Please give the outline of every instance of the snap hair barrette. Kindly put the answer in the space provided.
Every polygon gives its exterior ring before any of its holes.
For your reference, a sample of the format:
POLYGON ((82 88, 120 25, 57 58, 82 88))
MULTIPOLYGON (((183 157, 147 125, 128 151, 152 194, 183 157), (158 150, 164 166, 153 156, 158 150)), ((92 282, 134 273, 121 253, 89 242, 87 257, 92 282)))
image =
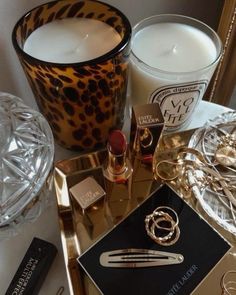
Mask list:
POLYGON ((165 246, 169 246, 174 244, 178 241, 180 234, 180 230, 178 225, 179 223, 179 219, 177 213, 171 208, 167 206, 159 206, 150 214, 146 216, 145 221, 145 228, 147 233, 150 238, 160 245, 165 246))
POLYGON ((121 249, 104 252, 100 255, 100 260, 99 258, 100 263, 103 267, 122 268, 131 268, 154 267, 158 267, 168 265, 181 264, 184 260, 184 256, 181 254, 147 249, 130 248, 126 249, 121 249))

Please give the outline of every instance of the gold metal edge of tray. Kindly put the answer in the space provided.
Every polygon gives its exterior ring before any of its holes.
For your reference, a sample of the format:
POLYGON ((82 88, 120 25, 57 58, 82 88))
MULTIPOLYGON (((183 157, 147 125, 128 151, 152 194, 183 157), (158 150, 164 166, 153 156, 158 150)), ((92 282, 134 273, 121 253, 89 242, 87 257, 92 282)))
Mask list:
MULTIPOLYGON (((96 152, 85 155, 81 155, 67 160, 63 160, 56 162, 54 172, 54 181, 56 193, 60 230, 65 263, 69 286, 70 294, 81 295, 89 294, 85 289, 84 276, 80 269, 76 259, 83 252, 75 229, 75 223, 73 219, 73 206, 72 206, 68 190, 68 181, 72 180, 72 182, 81 174, 85 172, 89 174, 90 170, 97 167, 100 167, 106 156, 106 150, 96 152)), ((195 130, 194 129, 181 132, 169 134, 165 134, 161 139, 159 147, 161 157, 165 158, 169 158, 177 153, 179 148, 188 145, 188 142, 195 130)), ((210 222, 213 226, 222 236, 235 245, 236 243, 235 237, 228 233, 219 226, 211 219, 210 222)), ((198 205, 196 199, 192 198, 186 201, 205 219, 209 222, 209 218, 205 213, 198 205)), ((192 294, 196 295, 205 294, 200 292, 206 291, 207 287, 206 278, 212 273, 210 272, 194 291, 192 294)), ((227 269, 222 260, 217 264, 223 269, 227 269)), ((175 190, 176 190, 175 184, 173 182, 168 184, 175 190)), ((225 264, 227 265, 231 263, 231 257, 229 257, 225 264)), ((234 248, 231 254, 235 256, 235 250, 234 248)), ((216 276, 220 276, 219 270, 216 276)))
POLYGON ((68 281, 69 286, 70 294, 85 294, 84 290, 80 271, 78 263, 76 259, 81 254, 81 250, 77 235, 75 231, 73 217, 72 208, 69 195, 67 183, 67 178, 80 171, 84 171, 87 161, 91 162, 94 167, 98 166, 100 161, 101 155, 105 155, 105 151, 94 152, 94 153, 85 155, 81 155, 76 157, 65 160, 57 161, 55 165, 54 174, 54 184, 56 192, 56 196, 59 222, 61 237, 63 251, 68 281), (84 159, 83 165, 80 165, 80 159, 84 159))
POLYGON ((83 290, 81 290, 83 285, 80 277, 80 273, 78 264, 76 260, 80 252, 78 241, 75 232, 73 223, 73 219, 72 210, 69 200, 66 200, 66 197, 63 197, 63 193, 65 190, 65 186, 62 190, 62 194, 58 193, 57 179, 61 177, 64 186, 65 182, 65 177, 58 168, 55 168, 54 175, 56 194, 58 209, 58 214, 62 245, 65 263, 70 294, 83 294, 83 290))

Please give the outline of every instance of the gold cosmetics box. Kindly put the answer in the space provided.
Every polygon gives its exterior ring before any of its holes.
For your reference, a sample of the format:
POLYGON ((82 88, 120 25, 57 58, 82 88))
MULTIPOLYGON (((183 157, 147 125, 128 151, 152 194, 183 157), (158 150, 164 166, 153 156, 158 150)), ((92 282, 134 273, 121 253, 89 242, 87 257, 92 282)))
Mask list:
MULTIPOLYGON (((75 208, 82 219, 82 222, 91 236, 93 235, 94 225, 93 227, 94 222, 93 217, 94 219, 94 214, 102 208, 103 210, 104 202, 104 197, 106 194, 102 186, 96 181, 94 177, 89 176, 87 177, 70 188, 69 190, 71 197, 72 206, 75 208)), ((97 170, 95 169, 99 181, 103 184, 102 170, 98 168, 97 170)))
POLYGON ((98 184, 94 178, 89 176, 82 181, 71 187, 69 191, 78 203, 82 209, 84 211, 93 205, 103 197, 104 197, 106 193, 105 192, 102 187, 98 184))

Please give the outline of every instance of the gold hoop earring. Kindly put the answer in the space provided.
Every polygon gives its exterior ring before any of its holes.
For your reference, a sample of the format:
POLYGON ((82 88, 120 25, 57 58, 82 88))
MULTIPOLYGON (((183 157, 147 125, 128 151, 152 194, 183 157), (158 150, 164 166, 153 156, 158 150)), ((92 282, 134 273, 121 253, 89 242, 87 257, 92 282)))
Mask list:
POLYGON ((148 129, 150 128, 145 128, 140 130, 139 138, 140 140, 140 144, 143 148, 147 148, 151 146, 153 142, 153 136, 150 130, 148 129))

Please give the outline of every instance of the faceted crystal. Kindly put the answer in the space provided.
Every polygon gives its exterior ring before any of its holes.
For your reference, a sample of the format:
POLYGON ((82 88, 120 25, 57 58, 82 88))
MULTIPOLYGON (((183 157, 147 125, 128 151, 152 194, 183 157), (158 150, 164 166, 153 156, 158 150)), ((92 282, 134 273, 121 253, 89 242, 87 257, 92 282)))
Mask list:
POLYGON ((23 103, 21 99, 6 93, 0 93, 0 226, 7 225, 19 216, 24 210, 39 194, 48 176, 52 166, 53 161, 54 149, 53 138, 51 130, 45 118, 38 112, 29 108, 23 103))

